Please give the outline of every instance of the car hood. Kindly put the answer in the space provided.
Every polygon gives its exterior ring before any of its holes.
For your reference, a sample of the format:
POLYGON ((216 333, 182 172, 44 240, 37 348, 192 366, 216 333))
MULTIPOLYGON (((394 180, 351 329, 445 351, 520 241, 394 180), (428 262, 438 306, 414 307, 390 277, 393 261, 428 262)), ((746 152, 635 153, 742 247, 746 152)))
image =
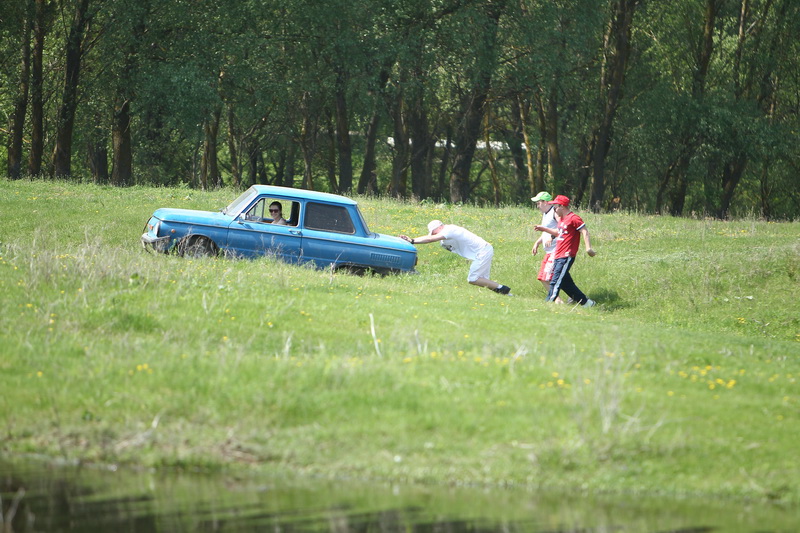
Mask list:
POLYGON ((401 250, 416 252, 415 246, 404 240, 396 236, 372 232, 369 235, 377 241, 381 242, 383 245, 401 250))
POLYGON ((196 224, 218 224, 227 225, 234 219, 230 215, 226 215, 220 212, 215 212, 196 210, 169 208, 160 208, 154 212, 153 216, 160 220, 172 222, 180 222, 196 224))

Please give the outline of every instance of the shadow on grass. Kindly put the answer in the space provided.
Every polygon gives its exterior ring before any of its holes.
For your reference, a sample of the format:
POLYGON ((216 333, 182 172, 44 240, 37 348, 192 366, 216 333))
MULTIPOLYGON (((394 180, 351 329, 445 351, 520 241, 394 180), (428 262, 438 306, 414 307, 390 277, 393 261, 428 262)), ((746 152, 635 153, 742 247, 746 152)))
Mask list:
POLYGON ((603 309, 613 311, 625 309, 631 307, 631 303, 622 299, 617 292, 612 290, 601 289, 599 290, 595 290, 588 294, 589 298, 595 300, 603 309))

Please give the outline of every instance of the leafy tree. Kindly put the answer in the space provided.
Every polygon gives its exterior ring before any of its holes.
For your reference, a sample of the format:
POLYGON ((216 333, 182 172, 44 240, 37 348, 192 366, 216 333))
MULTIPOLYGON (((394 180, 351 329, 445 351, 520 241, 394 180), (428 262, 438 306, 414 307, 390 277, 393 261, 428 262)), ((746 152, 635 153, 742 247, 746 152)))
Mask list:
POLYGON ((671 214, 704 213, 724 218, 756 210, 765 217, 789 218, 800 213, 800 193, 796 185, 800 149, 794 141, 798 127, 800 3, 790 0, 604 0, 283 0, 176 0, 129 2, 121 0, 25 0, 5 3, 0 20, 0 109, 9 123, 1 132, 8 176, 20 177, 27 149, 27 174, 41 174, 44 151, 54 154, 48 175, 90 177, 98 182, 244 186, 256 182, 464 202, 526 202, 530 193, 547 188, 597 209, 628 207, 671 214))

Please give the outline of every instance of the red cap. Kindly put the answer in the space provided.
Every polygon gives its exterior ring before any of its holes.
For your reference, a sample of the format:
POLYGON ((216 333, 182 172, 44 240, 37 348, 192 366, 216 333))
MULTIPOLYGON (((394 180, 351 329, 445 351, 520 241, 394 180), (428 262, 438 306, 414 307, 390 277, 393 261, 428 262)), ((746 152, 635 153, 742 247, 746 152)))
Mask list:
POLYGON ((565 207, 569 206, 570 202, 569 198, 563 195, 557 195, 552 201, 546 202, 549 204, 556 204, 561 205, 565 207))

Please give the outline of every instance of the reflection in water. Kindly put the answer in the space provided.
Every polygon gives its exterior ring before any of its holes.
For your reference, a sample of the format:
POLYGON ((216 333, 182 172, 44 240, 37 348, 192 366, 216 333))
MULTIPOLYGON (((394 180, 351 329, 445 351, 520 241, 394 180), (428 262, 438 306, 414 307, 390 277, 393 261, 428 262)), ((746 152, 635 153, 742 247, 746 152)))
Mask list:
POLYGON ((468 532, 584 532, 588 533, 623 532, 795 532, 800 521, 800 510, 763 506, 747 506, 737 502, 716 502, 648 500, 619 497, 572 497, 519 490, 376 485, 367 483, 222 477, 209 475, 116 472, 70 466, 10 465, 0 462, 1 531, 11 533, 78 531, 83 532, 172 532, 176 531, 223 532, 421 532, 453 533, 468 532))

